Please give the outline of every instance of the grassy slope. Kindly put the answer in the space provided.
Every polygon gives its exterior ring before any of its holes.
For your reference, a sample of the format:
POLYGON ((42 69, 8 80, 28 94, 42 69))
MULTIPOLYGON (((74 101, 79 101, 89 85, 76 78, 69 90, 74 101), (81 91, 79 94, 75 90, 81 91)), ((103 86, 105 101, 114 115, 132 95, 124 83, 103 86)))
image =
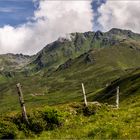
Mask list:
POLYGON ((82 100, 81 85, 82 81, 84 83, 89 100, 94 100, 94 95, 103 89, 107 84, 116 79, 128 73, 127 69, 139 67, 140 65, 140 54, 139 47, 140 49, 139 35, 126 30, 114 29, 106 33, 97 32, 95 33, 90 32, 82 34, 78 33, 72 35, 76 37, 74 37, 71 42, 67 40, 62 41, 57 41, 49 45, 36 55, 34 59, 39 56, 41 57, 32 63, 38 67, 38 62, 40 65, 40 61, 47 66, 56 67, 63 63, 67 60, 72 57, 73 59, 67 69, 63 68, 64 67, 54 70, 48 71, 48 67, 40 70, 35 74, 27 76, 23 76, 19 73, 16 73, 16 76, 13 78, 7 78, 1 75, 0 76, 0 105, 3 108, 0 108, 0 112, 3 112, 7 110, 12 110, 19 109, 18 103, 18 99, 15 85, 19 82, 23 85, 23 91, 26 101, 28 107, 34 107, 46 104, 52 105, 56 104, 82 100), (31 96, 31 94, 46 94, 43 96, 31 96), (87 52, 90 48, 94 48, 92 51, 87 52), (74 52, 69 57, 71 51, 74 52), (115 43, 115 46, 111 45, 115 43), (86 54, 82 54, 83 52, 86 54), (81 54, 83 55, 79 56, 81 54))
POLYGON ((133 103, 137 103, 137 105, 140 99, 140 86, 139 88, 140 82, 140 68, 139 68, 135 70, 127 75, 124 76, 112 82, 107 88, 103 89, 100 93, 96 94, 94 98, 97 100, 104 102, 108 102, 112 103, 112 101, 115 101, 115 94, 117 92, 112 90, 115 89, 118 85, 120 88, 120 101, 124 104, 129 104, 131 105, 133 103))
POLYGON ((80 138, 85 139, 89 138, 96 139, 139 139, 140 137, 140 87, 139 89, 140 81, 140 69, 137 69, 132 72, 118 80, 111 83, 110 87, 106 88, 107 92, 103 92, 104 96, 97 94, 99 98, 98 97, 99 101, 105 101, 112 105, 114 101, 115 103, 114 95, 110 97, 106 96, 110 89, 111 90, 112 86, 113 88, 119 85, 121 90, 120 99, 120 109, 117 110, 106 104, 102 104, 101 108, 95 111, 96 113, 90 116, 84 116, 81 112, 81 107, 80 103, 73 103, 61 105, 54 107, 56 108, 65 114, 64 117, 64 121, 65 119, 63 126, 49 131, 44 131, 35 139, 65 139, 70 138, 78 139, 80 138), (75 113, 78 112, 80 113, 75 113))
MULTIPOLYGON (((140 104, 138 101, 137 103, 133 102, 132 104, 120 104, 122 105, 120 109, 116 109, 102 103, 100 108, 95 105, 91 105, 89 104, 90 113, 94 113, 93 114, 86 116, 88 115, 85 116, 83 111, 84 107, 81 103, 74 103, 61 105, 53 107, 47 107, 39 108, 28 111, 28 114, 30 119, 30 123, 32 124, 36 122, 37 122, 34 127, 36 130, 38 125, 38 130, 43 127, 45 127, 41 125, 42 121, 45 126, 45 122, 40 117, 39 113, 48 112, 54 109, 58 111, 61 116, 62 120, 62 125, 58 127, 54 127, 53 129, 45 130, 42 129, 40 133, 35 133, 34 130, 30 131, 23 124, 23 128, 18 130, 18 125, 16 122, 16 127, 14 122, 12 122, 12 118, 16 118, 18 123, 19 118, 17 112, 12 112, 6 117, 4 119, 5 124, 10 124, 8 123, 10 120, 11 125, 5 127, 5 130, 0 130, 2 132, 1 135, 5 135, 11 133, 15 135, 15 138, 22 139, 28 138, 33 139, 67 139, 120 139, 139 139, 140 137, 140 104), (35 113, 36 117, 33 116, 33 113, 35 113), (9 129, 13 127, 15 129, 9 129)), ((53 118, 53 114, 50 114, 49 118, 57 119, 57 113, 55 118, 53 118)), ((1 125, 2 118, 0 119, 0 123, 1 125)), ((54 113, 57 111, 53 112, 54 113)))
MULTIPOLYGON (((64 127, 51 131, 47 132, 43 132, 39 138, 40 140, 44 137, 49 138, 47 139, 60 138, 74 138, 78 139, 80 138, 85 139, 89 138, 96 139, 140 139, 140 85, 140 68, 133 70, 134 71, 129 70, 129 74, 127 74, 121 78, 113 82, 106 88, 100 93, 96 94, 97 95, 93 98, 101 102, 107 102, 112 105, 116 104, 115 103, 115 93, 109 92, 113 90, 112 89, 116 88, 116 86, 120 86, 120 109, 118 110, 112 108, 106 105, 103 105, 100 110, 96 112, 96 114, 89 117, 87 117, 80 115, 77 116, 73 115, 69 118, 67 118, 67 122, 65 123, 64 127)), ((65 107, 66 109, 66 104, 65 107)))
MULTIPOLYGON (((96 62, 90 63, 86 63, 85 60, 86 56, 87 58, 87 54, 84 55, 78 58, 73 63, 68 69, 61 70, 56 72, 50 79, 53 79, 53 82, 47 83, 53 88, 50 88, 50 92, 55 95, 55 92, 59 93, 59 97, 62 93, 68 94, 66 95, 73 100, 76 98, 79 99, 81 98, 80 93, 81 95, 81 83, 83 82, 85 83, 86 91, 88 95, 89 99, 93 100, 92 96, 97 92, 103 88, 104 88, 106 84, 118 78, 123 75, 127 74, 128 73, 127 69, 140 66, 140 61, 139 63, 140 56, 138 51, 132 50, 128 48, 119 47, 117 48, 111 47, 113 48, 107 48, 99 50, 89 52, 90 55, 94 57, 95 61, 96 62), (55 76, 56 77, 58 78, 56 80, 55 76)), ((60 100, 59 98, 58 103, 60 100)))
MULTIPOLYGON (((140 82, 140 60, 140 50, 136 47, 139 47, 139 43, 132 40, 132 42, 129 41, 123 42, 118 46, 108 47, 99 49, 99 48, 94 49, 84 54, 79 57, 72 60, 71 64, 66 68, 63 66, 59 67, 55 72, 49 73, 45 70, 37 73, 28 77, 24 77, 20 74, 17 74, 15 78, 6 78, 0 75, 0 111, 3 116, 9 112, 8 116, 17 116, 16 113, 18 111, 12 112, 15 110, 19 110, 18 98, 16 90, 15 84, 19 82, 23 84, 23 91, 26 103, 28 113, 32 112, 31 109, 32 107, 34 113, 36 107, 40 107, 39 109, 40 111, 45 108, 40 106, 61 104, 54 107, 64 114, 63 119, 65 120, 62 126, 53 130, 44 131, 39 135, 34 135, 29 137, 31 138, 36 137, 36 139, 40 139, 75 138, 80 138, 85 139, 89 138, 100 139, 106 139, 104 138, 112 139, 116 138, 121 139, 140 139, 140 87, 139 89, 140 82), (97 100, 101 102, 107 102, 113 106, 115 102, 115 92, 110 92, 119 85, 121 93, 120 96, 120 109, 118 110, 106 105, 102 105, 101 109, 97 110, 96 114, 89 116, 84 116, 83 113, 75 113, 81 104, 77 103, 73 103, 74 101, 78 102, 83 100, 81 88, 81 82, 84 82, 86 89, 87 96, 89 101, 97 100), (45 93, 45 96, 32 96, 30 95, 35 93, 45 93), (65 104, 68 102, 73 102, 69 104, 65 104), (109 86, 105 87, 108 82, 109 86)), ((24 138, 26 137, 22 131, 18 131, 17 138, 24 138)))
POLYGON ((0 93, 1 99, 0 105, 3 108, 0 108, 0 112, 15 110, 19 109, 18 98, 15 85, 19 82, 23 84, 23 91, 27 105, 27 108, 41 106, 45 104, 53 105, 56 104, 83 100, 82 92, 81 87, 81 82, 84 82, 88 98, 90 101, 94 100, 94 95, 99 92, 103 90, 106 84, 128 73, 127 69, 140 66, 140 52, 134 49, 127 47, 119 47, 115 46, 110 48, 110 47, 99 49, 94 49, 91 51, 82 55, 76 59, 72 60, 72 64, 66 69, 59 69, 51 74, 41 71, 35 75, 27 77, 23 77, 19 74, 17 77, 9 79, 5 79, 5 83, 2 82, 0 87, 1 95, 0 93), (30 94, 36 94, 34 93, 45 94, 44 96, 33 96, 30 94), (90 58, 94 62, 87 62, 87 56, 90 56, 90 58))
MULTIPOLYGON (((94 115, 89 116, 89 117, 81 115, 82 114, 76 115, 72 114, 72 115, 66 118, 66 121, 63 127, 50 131, 43 132, 38 139, 46 138, 47 139, 65 139, 69 138, 78 139, 105 139, 139 139, 140 137, 140 111, 140 107, 138 106, 134 106, 137 104, 133 103, 132 102, 133 107, 127 106, 127 108, 122 106, 119 110, 114 109, 110 107, 103 105, 101 109, 94 115)), ((140 105, 139 103, 136 105, 140 105)))

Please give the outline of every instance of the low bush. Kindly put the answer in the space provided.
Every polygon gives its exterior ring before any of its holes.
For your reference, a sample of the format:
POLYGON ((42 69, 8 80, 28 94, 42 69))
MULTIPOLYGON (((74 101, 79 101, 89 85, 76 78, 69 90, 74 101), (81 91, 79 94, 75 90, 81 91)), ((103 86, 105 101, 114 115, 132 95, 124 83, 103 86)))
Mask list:
POLYGON ((100 108, 101 107, 95 104, 88 104, 88 106, 80 105, 82 106, 79 106, 76 110, 78 115, 79 114, 84 114, 82 115, 87 116, 94 115, 100 108))
POLYGON ((45 120, 44 121, 40 112, 36 111, 36 112, 30 114, 28 118, 29 118, 29 129, 35 133, 37 134, 43 132, 41 131, 45 130, 46 126, 47 126, 47 122, 45 120))
POLYGON ((19 130, 25 132, 23 133, 28 134, 28 126, 23 120, 21 114, 15 114, 17 115, 13 117, 12 120, 15 125, 16 125, 19 130))
POLYGON ((0 139, 15 139, 18 133, 18 130, 15 124, 11 122, 2 120, 0 122, 0 139))
POLYGON ((52 108, 47 107, 42 110, 37 110, 33 112, 28 113, 28 118, 29 124, 25 123, 23 120, 21 115, 17 115, 14 117, 13 118, 13 123, 15 123, 16 124, 18 129, 21 131, 22 131, 27 135, 36 134, 40 134, 42 131, 47 130, 51 130, 62 125, 63 121, 63 114, 60 112, 52 108))
POLYGON ((43 119, 47 122, 47 125, 46 130, 51 130, 62 125, 63 123, 63 114, 57 110, 50 108, 48 108, 42 112, 43 119))

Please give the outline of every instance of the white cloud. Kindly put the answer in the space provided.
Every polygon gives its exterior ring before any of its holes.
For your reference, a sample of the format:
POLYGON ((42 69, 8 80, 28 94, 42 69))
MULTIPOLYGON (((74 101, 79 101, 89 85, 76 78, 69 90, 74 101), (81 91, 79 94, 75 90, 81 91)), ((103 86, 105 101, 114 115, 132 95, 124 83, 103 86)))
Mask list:
POLYGON ((91 6, 91 1, 49 1, 45 0, 47 1, 40 1, 40 3, 39 8, 35 11, 33 19, 37 22, 31 23, 29 22, 25 24, 15 28, 9 25, 7 25, 2 28, 0 28, 0 53, 16 53, 33 54, 37 52, 45 46, 46 44, 51 42, 55 40, 60 36, 62 36, 67 33, 76 32, 83 32, 94 29, 92 28, 93 12, 91 6))
POLYGON ((129 29, 140 33, 140 1, 120 1, 114 0, 116 1, 108 1, 104 4, 102 4, 102 5, 98 10, 101 15, 98 19, 98 21, 102 26, 104 30, 107 30, 113 27, 120 28, 129 29))

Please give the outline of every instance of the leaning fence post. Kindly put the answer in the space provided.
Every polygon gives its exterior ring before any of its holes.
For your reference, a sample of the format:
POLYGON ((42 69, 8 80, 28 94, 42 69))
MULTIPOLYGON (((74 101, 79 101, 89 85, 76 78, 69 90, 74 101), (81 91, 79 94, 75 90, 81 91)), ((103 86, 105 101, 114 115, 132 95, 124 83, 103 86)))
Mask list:
POLYGON ((84 84, 82 82, 82 91, 83 89, 84 100, 85 106, 87 106, 87 102, 85 90, 84 84))
POLYGON ((22 91, 21 89, 21 85, 19 82, 17 85, 16 83, 17 90, 19 97, 19 102, 21 106, 22 110, 22 116, 24 121, 28 124, 29 124, 28 118, 26 112, 25 104, 22 91))
POLYGON ((115 89, 117 90, 116 95, 116 106, 118 110, 119 107, 119 94, 120 90, 119 86, 115 89))

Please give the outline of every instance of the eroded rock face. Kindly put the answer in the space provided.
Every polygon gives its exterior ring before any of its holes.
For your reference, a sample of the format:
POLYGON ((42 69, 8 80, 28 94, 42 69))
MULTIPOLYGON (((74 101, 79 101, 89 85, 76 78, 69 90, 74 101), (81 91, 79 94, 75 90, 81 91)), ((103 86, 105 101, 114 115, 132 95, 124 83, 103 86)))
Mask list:
POLYGON ((69 68, 72 64, 72 59, 71 58, 63 64, 59 66, 57 70, 61 70, 69 68))
POLYGON ((131 45, 128 47, 134 50, 140 51, 140 47, 139 49, 138 47, 134 45, 131 45))
POLYGON ((7 53, 9 54, 4 54, 0 55, 0 71, 5 71, 18 70, 22 68, 28 64, 29 64, 32 59, 32 57, 27 55, 19 54, 15 54, 7 53))
POLYGON ((45 67, 45 65, 42 59, 42 54, 40 54, 35 61, 35 63, 37 63, 39 68, 41 68, 45 67))
POLYGON ((105 46, 108 45, 119 45, 120 43, 120 41, 113 39, 112 39, 108 37, 109 38, 103 38, 101 45, 105 46))
POLYGON ((4 72, 0 72, 0 75, 2 75, 8 78, 12 78, 15 77, 15 72, 9 71, 2 71, 4 72))
POLYGON ((109 32, 109 33, 114 34, 118 34, 122 33, 122 30, 117 28, 112 28, 109 32))
POLYGON ((132 31, 128 30, 124 30, 116 28, 113 28, 107 33, 117 35, 122 35, 122 34, 126 36, 126 37, 133 38, 134 34, 132 31))
POLYGON ((104 34, 100 31, 97 31, 94 35, 93 40, 98 40, 102 39, 103 35, 104 34))
POLYGON ((86 32, 83 34, 85 38, 90 38, 88 37, 94 36, 94 34, 96 33, 92 32, 88 31, 90 32, 86 32))
POLYGON ((85 59, 85 63, 91 63, 91 64, 95 63, 95 58, 93 54, 90 53, 86 55, 85 59))

